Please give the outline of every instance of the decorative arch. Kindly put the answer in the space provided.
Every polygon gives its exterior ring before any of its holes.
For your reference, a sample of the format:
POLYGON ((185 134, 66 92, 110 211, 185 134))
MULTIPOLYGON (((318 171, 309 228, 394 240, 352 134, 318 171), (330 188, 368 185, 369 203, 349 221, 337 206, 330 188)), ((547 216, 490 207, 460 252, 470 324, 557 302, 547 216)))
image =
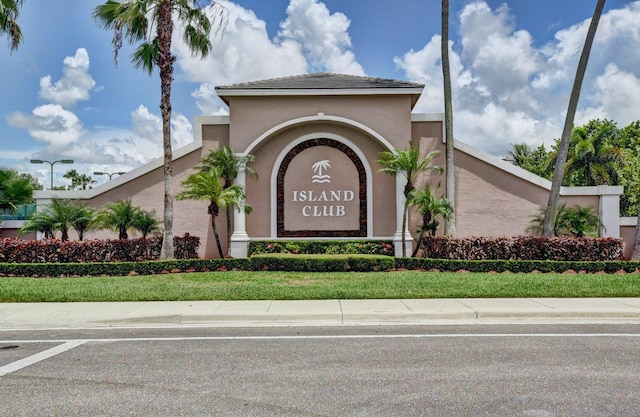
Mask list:
POLYGON ((368 126, 354 120, 338 116, 325 115, 324 113, 319 113, 314 116, 309 116, 288 120, 273 127, 266 131, 253 141, 241 155, 251 154, 258 147, 263 143, 278 133, 294 126, 315 122, 324 121, 332 122, 354 128, 366 134, 374 139, 383 146, 386 150, 391 151, 395 150, 394 146, 382 135, 368 126))
POLYGON ((353 143, 344 137, 331 133, 318 132, 305 135, 291 142, 281 151, 274 164, 271 177, 271 207, 276 207, 271 212, 271 238, 286 237, 346 237, 372 237, 373 229, 372 225, 373 213, 373 205, 369 203, 372 199, 372 171, 364 153, 353 143), (358 174, 359 222, 358 230, 332 231, 307 230, 301 231, 286 231, 284 223, 284 177, 291 161, 301 152, 317 146, 327 146, 338 150, 346 155, 353 163, 358 174))

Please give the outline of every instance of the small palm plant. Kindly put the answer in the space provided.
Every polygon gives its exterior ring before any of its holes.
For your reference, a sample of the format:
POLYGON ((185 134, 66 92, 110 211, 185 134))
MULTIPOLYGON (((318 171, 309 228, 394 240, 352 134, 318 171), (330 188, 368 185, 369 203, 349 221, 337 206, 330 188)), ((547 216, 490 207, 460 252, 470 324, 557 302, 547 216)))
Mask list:
POLYGON ((83 239, 85 232, 92 226, 95 212, 91 207, 82 204, 75 200, 57 199, 53 199, 51 204, 47 206, 41 211, 35 212, 30 215, 21 229, 21 234, 34 231, 44 233, 45 238, 53 238, 58 230, 61 232, 61 240, 65 241, 69 240, 69 230, 73 228, 78 234, 79 240, 83 239))
POLYGON ((131 198, 124 200, 120 200, 105 204, 104 208, 99 211, 96 216, 96 227, 104 229, 109 229, 118 233, 118 239, 124 240, 128 239, 128 231, 134 229, 135 229, 135 220, 139 217, 142 210, 141 208, 133 205, 131 198))
POLYGON ((133 219, 132 226, 142 234, 142 238, 146 239, 149 234, 161 233, 162 229, 160 226, 160 221, 157 219, 155 210, 150 211, 146 210, 140 210, 137 216, 133 219))
POLYGON ((449 219, 453 214, 453 208, 450 202, 445 197, 436 198, 434 194, 427 183, 424 189, 414 189, 410 196, 410 204, 415 207, 417 211, 422 217, 422 223, 418 229, 419 237, 415 248, 411 256, 415 258, 420 248, 425 234, 427 233, 432 236, 436 236, 435 235, 440 223, 438 219, 440 216, 445 220, 449 219))
POLYGON ((85 233, 93 228, 93 223, 95 219, 96 211, 93 207, 85 204, 76 204, 75 211, 70 222, 73 229, 77 232, 79 241, 83 241, 85 233))
POLYGON ((219 214, 220 208, 233 207, 242 207, 248 214, 252 208, 246 204, 244 190, 242 186, 235 184, 225 188, 223 182, 224 180, 219 167, 211 167, 210 169, 201 171, 191 175, 182 183, 182 190, 177 196, 178 201, 188 199, 209 201, 207 211, 211 218, 211 223, 213 230, 218 252, 221 258, 225 258, 222 248, 216 224, 216 219, 219 214))
POLYGON ((407 182, 404 188, 404 198, 405 196, 402 224, 402 256, 406 258, 406 241, 405 236, 410 198, 410 193, 415 189, 414 182, 419 173, 430 171, 440 173, 444 170, 441 166, 430 165, 434 158, 435 158, 441 153, 438 151, 433 151, 429 153, 422 159, 420 155, 420 150, 411 144, 408 149, 404 150, 386 151, 381 152, 380 159, 376 161, 384 167, 377 172, 383 172, 394 176, 401 175, 405 176, 407 182))
MULTIPOLYGON (((227 146, 216 149, 212 149, 206 157, 201 160, 201 164, 195 168, 205 171, 215 168, 219 169, 223 182, 223 189, 231 187, 240 173, 243 172, 247 175, 255 178, 258 176, 257 171, 246 165, 254 161, 254 156, 249 154, 243 156, 235 154, 230 147, 227 146)), ((227 233, 227 247, 229 251, 232 232, 232 218, 231 213, 233 206, 226 206, 225 209, 227 233)))
MULTIPOLYGON (((554 231, 554 236, 570 236, 574 237, 599 236, 599 229, 603 226, 598 216, 594 207, 585 207, 577 205, 567 207, 566 203, 559 205, 555 218, 554 231)), ((531 225, 524 231, 537 235, 542 235, 545 212, 545 208, 540 208, 538 212, 531 216, 531 225)))

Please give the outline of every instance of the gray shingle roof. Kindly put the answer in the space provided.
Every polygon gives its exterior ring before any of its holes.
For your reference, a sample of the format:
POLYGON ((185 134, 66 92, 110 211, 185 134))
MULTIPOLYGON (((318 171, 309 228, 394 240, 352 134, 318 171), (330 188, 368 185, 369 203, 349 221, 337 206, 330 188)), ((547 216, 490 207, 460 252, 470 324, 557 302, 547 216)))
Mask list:
POLYGON ((232 90, 338 90, 369 89, 422 89, 425 85, 405 81, 368 77, 327 73, 315 73, 281 78, 269 79, 216 87, 216 90, 223 95, 225 91, 232 90))

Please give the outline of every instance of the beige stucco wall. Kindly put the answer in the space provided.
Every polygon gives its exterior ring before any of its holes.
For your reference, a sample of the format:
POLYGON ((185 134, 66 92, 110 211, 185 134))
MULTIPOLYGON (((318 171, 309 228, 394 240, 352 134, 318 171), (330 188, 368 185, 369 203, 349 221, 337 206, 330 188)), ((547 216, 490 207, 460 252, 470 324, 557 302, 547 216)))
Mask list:
MULTIPOLYGON (((250 238, 261 239, 273 238, 273 210, 274 180, 272 175, 279 157, 291 144, 303 139, 327 137, 347 142, 361 153, 370 170, 371 201, 373 229, 369 237, 391 239, 396 231, 399 215, 396 211, 396 181, 391 175, 378 173, 381 166, 375 162, 382 152, 394 148, 405 149, 411 141, 420 148, 423 156, 434 149, 442 153, 433 163, 445 167, 442 118, 438 116, 412 116, 410 96, 292 96, 288 97, 230 97, 230 118, 202 117, 195 121, 196 141, 185 150, 175 150, 173 188, 175 194, 179 193, 181 184, 210 149, 228 145, 238 154, 249 150, 256 160, 250 165, 258 174, 258 178, 246 177, 247 202, 255 209, 246 218, 246 230, 250 238)), ((512 236, 524 234, 532 215, 547 203, 549 185, 547 181, 462 143, 457 143, 455 153, 456 175, 456 227, 458 236, 512 236)), ((162 219, 164 190, 162 162, 157 160, 91 190, 80 192, 37 192, 41 203, 52 197, 80 199, 99 209, 106 203, 131 197, 134 204, 148 210, 155 210, 158 218, 162 219)), ((176 201, 174 205, 174 236, 190 233, 201 238, 200 257, 218 257, 206 202, 176 201)), ((573 195, 561 197, 570 204, 599 206, 598 195, 573 195)), ((419 188, 428 182, 433 189, 441 182, 440 196, 444 193, 445 176, 435 175, 421 175, 415 183, 419 188)), ((633 242, 633 227, 623 227, 620 232, 626 243, 625 256, 631 255, 628 242, 633 242)), ((217 222, 220 237, 226 254, 226 224, 223 212, 217 222)), ((100 231, 87 233, 87 238, 116 238, 115 232, 100 231)), ((413 212, 409 230, 415 232, 419 219, 413 212)))
POLYGON ((411 133, 411 100, 409 96, 372 96, 308 96, 268 97, 231 97, 229 102, 231 130, 230 130, 231 144, 235 152, 244 152, 251 143, 271 129, 281 124, 302 118, 315 116, 321 113, 328 116, 335 115, 366 125, 377 132, 388 140, 395 146, 402 147, 408 140, 411 133))
MULTIPOLYGON (((546 207, 550 185, 547 181, 497 158, 458 142, 454 153, 456 190, 456 236, 514 236, 523 235, 531 220, 530 216, 536 214, 541 207, 546 207)), ((437 126, 432 122, 413 122, 413 139, 415 145, 420 144, 423 156, 434 149, 440 151, 441 155, 433 161, 435 165, 446 168, 445 151, 442 135, 438 135, 437 126)), ((576 204, 595 207, 597 212, 600 198, 596 195, 563 195, 560 200, 570 205, 576 204)), ((428 180, 433 190, 440 182, 441 188, 438 196, 444 195, 446 183, 444 175, 431 175, 427 177, 422 175, 416 184, 421 187, 428 180)), ((417 228, 419 217, 413 212, 410 231, 413 233, 417 228)), ((440 234, 445 225, 441 224, 440 234)))

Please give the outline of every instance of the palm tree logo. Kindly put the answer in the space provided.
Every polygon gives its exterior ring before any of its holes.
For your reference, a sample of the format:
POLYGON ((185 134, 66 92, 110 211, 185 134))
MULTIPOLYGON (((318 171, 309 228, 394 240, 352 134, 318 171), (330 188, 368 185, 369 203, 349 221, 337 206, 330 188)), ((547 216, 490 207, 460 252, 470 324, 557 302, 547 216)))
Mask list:
POLYGON ((329 174, 322 174, 331 167, 331 161, 324 159, 319 161, 318 161, 312 165, 312 169, 315 173, 312 177, 312 183, 331 183, 331 178, 329 174))

